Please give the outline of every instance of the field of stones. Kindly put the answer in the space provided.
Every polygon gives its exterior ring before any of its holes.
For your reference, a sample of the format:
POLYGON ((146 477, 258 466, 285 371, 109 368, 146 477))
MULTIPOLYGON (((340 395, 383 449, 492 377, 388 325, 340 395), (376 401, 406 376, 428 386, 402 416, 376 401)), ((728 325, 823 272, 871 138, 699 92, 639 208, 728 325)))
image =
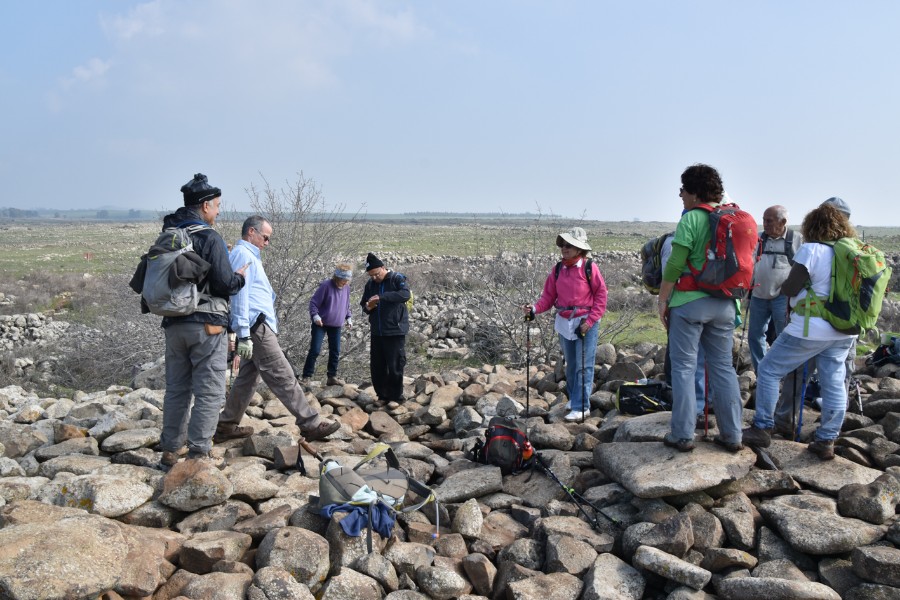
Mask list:
MULTIPOLYGON (((617 411, 616 392, 623 382, 661 376, 665 336, 650 313, 655 301, 639 285, 637 251, 646 239, 672 228, 666 223, 584 223, 610 291, 610 316, 597 353, 591 411, 582 424, 564 422, 566 381, 549 323, 536 320, 527 349, 518 305, 535 298, 554 260, 554 237, 572 222, 505 222, 434 224, 361 222, 342 232, 345 241, 308 265, 307 282, 285 280, 282 289, 289 356, 302 361, 308 341, 308 288, 326 276, 337 257, 358 263, 368 250, 410 277, 415 299, 404 402, 381 405, 366 378, 366 326, 356 327, 347 338, 341 385, 326 386, 316 376, 306 389, 312 404, 341 423, 340 431, 313 445, 319 454, 353 467, 378 441, 391 445, 405 471, 433 489, 439 502, 399 517, 388 537, 373 533, 373 549, 340 526, 347 512, 324 518, 317 510, 319 462, 303 451, 304 476, 292 458, 300 432, 282 404, 262 386, 243 420, 255 434, 214 446, 211 460, 183 460, 166 472, 160 463, 159 438, 164 390, 158 318, 139 315, 135 295, 124 287, 137 259, 155 236, 155 224, 0 224, 0 352, 0 598, 209 599, 448 599, 583 600, 616 599, 900 599, 900 367, 857 364, 858 404, 846 417, 835 460, 824 463, 805 449, 819 416, 815 404, 806 405, 800 441, 776 438, 764 459, 748 448, 733 454, 709 442, 716 433, 714 414, 690 454, 663 446, 669 414, 625 415, 617 411), (498 468, 473 462, 470 451, 496 415, 519 419, 545 466, 506 476, 498 468)), ((752 418, 755 377, 739 330, 734 345, 746 423, 752 418)), ((283 223, 284 243, 324 245, 324 236, 283 223)), ((272 272, 288 266, 290 256, 272 252, 272 272)), ((234 223, 222 223, 227 239, 234 239, 234 223)), ((885 315, 892 320, 898 313, 893 297, 885 315)), ((357 299, 363 276, 353 284, 357 299)), ((898 331, 891 320, 882 329, 898 331)))

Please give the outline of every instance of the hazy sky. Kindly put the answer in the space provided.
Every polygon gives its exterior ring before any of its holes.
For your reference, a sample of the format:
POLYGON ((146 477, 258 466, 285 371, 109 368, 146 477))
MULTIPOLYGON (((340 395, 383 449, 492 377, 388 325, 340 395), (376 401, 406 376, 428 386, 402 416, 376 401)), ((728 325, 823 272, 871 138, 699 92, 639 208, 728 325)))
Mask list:
POLYGON ((900 187, 900 2, 809 0, 714 1, 346 0, 154 0, 7 0, 0 3, 0 206, 63 208, 174 208, 180 204, 180 186, 201 170, 237 208, 249 207, 245 189, 266 179, 275 184, 295 180, 300 170, 319 185, 329 202, 370 213, 422 211, 483 212, 547 212, 605 220, 675 220, 680 210, 679 175, 686 165, 703 161, 719 168, 730 196, 760 219, 764 208, 778 202, 790 208, 792 224, 825 198, 838 194, 851 204, 855 224, 900 226, 897 192, 900 187))

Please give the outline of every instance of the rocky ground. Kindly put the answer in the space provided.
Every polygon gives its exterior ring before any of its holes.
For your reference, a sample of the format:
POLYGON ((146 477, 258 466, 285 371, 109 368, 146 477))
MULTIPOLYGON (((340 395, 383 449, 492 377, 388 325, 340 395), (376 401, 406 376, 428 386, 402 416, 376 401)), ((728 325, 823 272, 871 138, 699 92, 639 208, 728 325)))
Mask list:
MULTIPOLYGON (((320 453, 354 465, 378 440, 391 444, 406 470, 432 487, 440 501, 437 520, 433 504, 399 519, 389 540, 374 534, 374 552, 367 552, 365 537, 348 537, 339 526, 342 512, 327 520, 313 511, 318 462, 304 452, 305 477, 288 458, 299 433, 283 406, 263 389, 244 419, 257 433, 214 447, 211 461, 184 460, 165 473, 158 451, 163 390, 116 388, 64 398, 40 398, 12 385, 0 391, 0 597, 15 599, 85 598, 222 599, 446 599, 505 598, 521 600, 661 598, 675 599, 900 599, 900 397, 897 367, 861 371, 864 413, 848 414, 835 461, 821 462, 800 443, 776 439, 768 453, 777 469, 766 468, 750 448, 733 454, 701 439, 692 453, 678 453, 660 443, 668 427, 668 413, 635 417, 617 414, 614 391, 621 382, 659 373, 662 349, 651 344, 620 350, 606 344, 598 350, 597 390, 591 397, 592 412, 584 423, 563 423, 565 384, 554 365, 533 366, 526 400, 525 373, 491 365, 408 377, 406 403, 378 407, 370 387, 313 385, 309 392, 323 412, 340 419, 342 429, 315 445, 320 453), (543 461, 563 485, 538 469, 504 477, 497 467, 474 464, 466 454, 494 414, 522 417, 543 461), (563 486, 581 494, 597 511, 573 503, 563 486)), ((744 372, 741 379, 745 401, 752 395, 753 372, 744 372)), ((805 409, 806 435, 815 428, 816 412, 805 409)))

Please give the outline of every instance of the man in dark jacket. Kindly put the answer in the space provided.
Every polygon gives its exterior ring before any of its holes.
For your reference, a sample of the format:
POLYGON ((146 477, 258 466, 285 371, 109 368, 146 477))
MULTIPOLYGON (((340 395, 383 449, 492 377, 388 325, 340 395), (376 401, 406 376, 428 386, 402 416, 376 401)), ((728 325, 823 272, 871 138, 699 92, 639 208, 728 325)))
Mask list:
POLYGON ((368 315, 371 328, 370 361, 370 370, 373 386, 380 402, 403 402, 403 373, 406 362, 405 345, 405 337, 409 330, 408 312, 406 302, 412 297, 404 275, 388 270, 374 254, 369 253, 366 260, 365 269, 370 279, 365 286, 361 302, 363 312, 368 315))
POLYGON ((178 451, 185 443, 185 428, 189 460, 208 456, 220 411, 225 401, 227 349, 227 334, 229 298, 244 286, 246 265, 234 272, 229 261, 228 250, 223 238, 212 228, 219 213, 221 190, 209 185, 206 176, 199 173, 181 188, 185 206, 164 218, 163 228, 183 228, 195 225, 205 226, 191 234, 193 250, 211 266, 205 280, 199 284, 200 300, 196 312, 186 316, 164 318, 162 322, 166 338, 166 388, 163 407, 163 425, 160 442, 163 466, 172 466, 178 459, 178 451), (195 403, 191 410, 192 394, 195 403))

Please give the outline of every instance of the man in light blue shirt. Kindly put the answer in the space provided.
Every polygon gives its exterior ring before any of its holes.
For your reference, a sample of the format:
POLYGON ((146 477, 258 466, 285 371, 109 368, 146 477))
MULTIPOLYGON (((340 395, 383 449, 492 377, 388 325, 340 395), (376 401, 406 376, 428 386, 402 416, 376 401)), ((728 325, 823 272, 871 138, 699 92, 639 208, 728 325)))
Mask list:
POLYGON ((251 427, 239 425, 261 378, 275 395, 294 416, 303 436, 308 440, 322 439, 340 429, 340 423, 323 419, 310 405, 293 371, 278 342, 278 324, 274 306, 275 296, 260 259, 261 250, 267 246, 273 233, 272 225, 263 217, 255 215, 246 219, 242 228, 242 239, 236 243, 229 257, 231 265, 247 266, 246 278, 247 282, 242 290, 231 297, 230 327, 238 335, 237 351, 241 358, 241 366, 218 422, 214 440, 217 444, 229 439, 246 437, 254 433, 251 427))

